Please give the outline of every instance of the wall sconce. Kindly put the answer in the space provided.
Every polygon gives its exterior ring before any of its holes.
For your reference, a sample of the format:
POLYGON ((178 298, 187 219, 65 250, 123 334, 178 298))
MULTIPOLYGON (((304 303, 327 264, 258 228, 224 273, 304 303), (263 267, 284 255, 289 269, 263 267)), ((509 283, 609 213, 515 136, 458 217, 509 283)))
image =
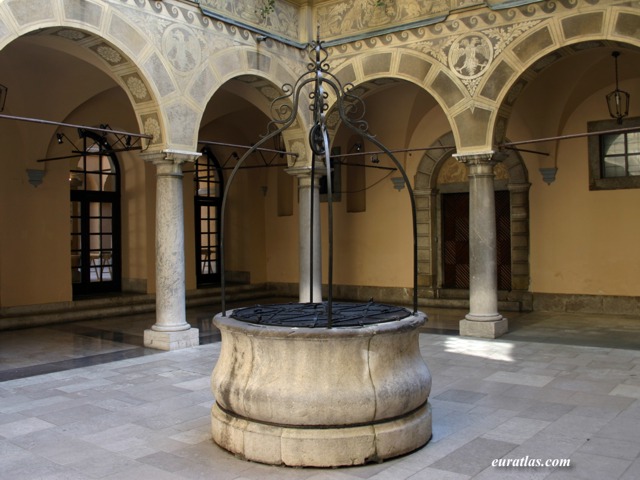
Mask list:
POLYGON ((405 185, 404 178, 402 177, 391 177, 391 180, 393 184, 393 187, 398 191, 400 191, 404 189, 405 185))
POLYGON ((618 58, 621 52, 615 51, 612 54, 615 64, 615 83, 616 87, 614 91, 605 96, 610 116, 617 119, 617 123, 621 124, 623 118, 627 116, 629 111, 630 96, 629 92, 621 91, 618 86, 618 58))
POLYGON ((542 176, 544 182, 548 184, 549 185, 555 181, 556 177, 557 169, 558 171, 557 167, 550 167, 546 168, 539 168, 539 170, 542 176))
POLYGON ((43 181, 46 171, 37 169, 26 169, 27 174, 29 183, 35 187, 38 187, 43 181))

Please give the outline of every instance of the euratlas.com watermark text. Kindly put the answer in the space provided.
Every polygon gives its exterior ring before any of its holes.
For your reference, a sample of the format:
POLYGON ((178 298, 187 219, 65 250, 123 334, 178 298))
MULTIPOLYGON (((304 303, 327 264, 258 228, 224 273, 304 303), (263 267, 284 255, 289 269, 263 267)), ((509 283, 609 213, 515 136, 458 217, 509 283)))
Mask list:
POLYGON ((530 458, 528 455, 520 458, 506 458, 494 459, 491 463, 491 467, 523 467, 546 468, 567 468, 571 466, 571 460, 566 458, 556 459, 550 459, 530 458))

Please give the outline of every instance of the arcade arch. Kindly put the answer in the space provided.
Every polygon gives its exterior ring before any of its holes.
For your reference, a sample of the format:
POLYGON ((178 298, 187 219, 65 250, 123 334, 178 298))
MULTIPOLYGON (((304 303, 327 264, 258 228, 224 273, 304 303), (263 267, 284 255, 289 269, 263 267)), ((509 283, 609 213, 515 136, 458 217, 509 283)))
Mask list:
MULTIPOLYGON (((6 157, 1 166, 4 197, 3 206, 3 230, 13 234, 3 236, 2 257, 2 306, 47 303, 72 299, 72 260, 69 245, 69 175, 67 158, 80 155, 83 142, 77 129, 64 125, 79 125, 137 132, 142 118, 159 118, 153 111, 153 98, 147 88, 144 101, 132 101, 131 91, 123 81, 124 77, 141 79, 141 75, 124 55, 105 40, 86 31, 68 27, 52 27, 15 38, 0 51, 0 65, 3 72, 3 84, 9 89, 3 113, 17 117, 48 121, 52 124, 4 119, 0 135, 6 157), (28 183, 35 177, 42 183, 28 183), (20 229, 8 227, 20 223, 20 229), (117 64, 111 66, 106 58, 117 64)), ((144 252, 149 244, 153 246, 153 230, 145 230, 148 211, 144 191, 147 183, 145 167, 134 149, 118 153, 122 164, 123 191, 122 214, 122 287, 127 291, 147 292, 149 280, 154 281, 144 252)), ((106 134, 109 142, 114 143, 114 135, 106 134)))

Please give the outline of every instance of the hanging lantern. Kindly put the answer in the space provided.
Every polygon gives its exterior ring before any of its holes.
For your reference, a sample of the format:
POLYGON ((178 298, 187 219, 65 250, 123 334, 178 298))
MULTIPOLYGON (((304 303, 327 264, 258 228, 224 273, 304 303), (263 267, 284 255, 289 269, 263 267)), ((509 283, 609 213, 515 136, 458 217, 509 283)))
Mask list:
POLYGON ((615 51, 612 53, 615 63, 615 83, 616 87, 614 91, 606 95, 607 104, 610 116, 617 119, 618 124, 622 124, 622 119, 627 116, 629 111, 630 95, 629 93, 619 89, 618 82, 618 58, 621 52, 615 51))

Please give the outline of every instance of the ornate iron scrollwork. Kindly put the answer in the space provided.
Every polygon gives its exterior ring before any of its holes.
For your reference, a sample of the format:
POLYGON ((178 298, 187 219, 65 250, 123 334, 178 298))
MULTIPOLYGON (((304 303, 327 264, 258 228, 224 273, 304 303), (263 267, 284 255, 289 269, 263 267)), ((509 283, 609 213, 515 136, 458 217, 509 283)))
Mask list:
MULTIPOLYGON (((413 225, 413 312, 417 312, 417 235, 415 202, 410 182, 402 165, 390 150, 385 147, 369 130, 368 124, 364 118, 366 111, 364 101, 353 93, 354 85, 350 83, 343 85, 330 71, 328 60, 328 53, 319 37, 319 28, 317 38, 309 44, 307 50, 310 61, 307 64, 307 71, 298 78, 294 85, 284 84, 282 88, 283 94, 272 101, 271 108, 272 118, 267 127, 267 133, 244 154, 237 162, 227 181, 222 204, 221 250, 222 310, 226 315, 225 294, 224 237, 225 214, 228 192, 235 176, 245 159, 271 138, 279 135, 296 121, 301 96, 306 90, 313 121, 308 140, 312 154, 311 165, 312 192, 315 173, 316 157, 323 158, 327 173, 329 258, 328 263, 328 299, 326 304, 327 320, 326 326, 332 328, 333 306, 333 188, 331 181, 330 143, 327 130, 326 115, 330 108, 329 99, 335 97, 334 104, 344 125, 378 147, 392 160, 404 180, 411 202, 413 225)), ((312 194, 311 211, 311 223, 313 226, 313 215, 314 207, 312 194)), ((310 247, 312 263, 314 244, 310 247)), ((309 283, 313 283, 312 276, 309 283)))

